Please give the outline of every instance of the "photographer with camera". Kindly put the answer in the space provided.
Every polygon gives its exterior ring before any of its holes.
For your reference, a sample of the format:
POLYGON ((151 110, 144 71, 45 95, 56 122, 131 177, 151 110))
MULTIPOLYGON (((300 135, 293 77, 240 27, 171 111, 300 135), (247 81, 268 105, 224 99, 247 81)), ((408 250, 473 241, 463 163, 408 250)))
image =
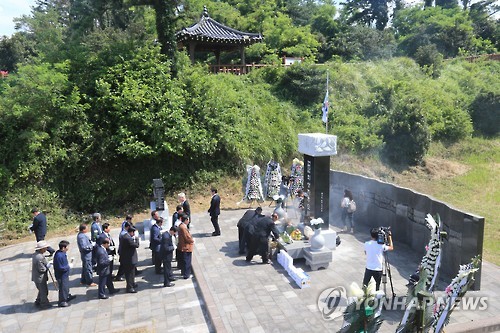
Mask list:
POLYGON ((382 277, 384 260, 384 252, 393 250, 393 243, 390 228, 382 227, 380 228, 375 228, 371 229, 371 240, 364 243, 365 254, 367 255, 366 267, 363 280, 363 285, 367 286, 372 276, 376 283, 376 290, 379 290, 382 277))

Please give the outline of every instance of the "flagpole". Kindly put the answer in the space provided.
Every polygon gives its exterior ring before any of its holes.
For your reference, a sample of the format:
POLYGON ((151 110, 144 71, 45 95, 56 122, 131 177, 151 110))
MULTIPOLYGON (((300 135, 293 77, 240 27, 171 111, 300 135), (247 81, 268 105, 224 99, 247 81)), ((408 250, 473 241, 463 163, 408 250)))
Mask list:
MULTIPOLYGON (((327 76, 326 89, 328 95, 329 79, 329 70, 327 70, 327 76)), ((325 129, 325 134, 328 134, 328 114, 326 118, 325 129)), ((328 108, 329 110, 329 105, 328 108)))

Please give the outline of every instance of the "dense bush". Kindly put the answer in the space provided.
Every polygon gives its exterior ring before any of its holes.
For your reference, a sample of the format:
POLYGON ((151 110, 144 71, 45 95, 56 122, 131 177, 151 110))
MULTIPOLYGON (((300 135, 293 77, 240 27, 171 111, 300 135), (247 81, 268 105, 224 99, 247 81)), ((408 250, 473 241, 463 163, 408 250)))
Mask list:
POLYGON ((480 134, 489 137, 497 136, 500 132, 500 94, 491 91, 486 93, 482 93, 475 98, 471 105, 471 114, 475 130, 480 134))
POLYGON ((381 134, 383 135, 385 144, 383 150, 383 154, 392 163, 407 165, 406 164, 414 165, 421 162, 429 147, 430 143, 430 135, 420 100, 416 97, 410 95, 406 89, 398 93, 402 95, 398 98, 394 98, 393 109, 388 113, 387 121, 382 127, 381 134))
POLYGON ((443 57, 441 53, 439 53, 435 44, 427 44, 429 45, 424 45, 417 48, 415 55, 415 61, 421 66, 423 70, 434 78, 439 77, 442 67, 443 57))
POLYGON ((15 238, 22 234, 28 234, 28 228, 34 220, 30 210, 35 207, 39 207, 48 216, 48 228, 55 228, 66 225, 72 225, 77 226, 84 216, 64 207, 57 193, 48 189, 32 185, 21 187, 13 188, 5 193, 0 198, 0 227, 1 232, 0 243, 2 238, 7 239, 15 238))
POLYGON ((275 91, 280 92, 282 96, 300 106, 309 106, 313 103, 316 103, 325 94, 326 88, 326 73, 317 66, 307 64, 305 65, 294 64, 287 70, 283 74, 279 79, 278 83, 275 91))

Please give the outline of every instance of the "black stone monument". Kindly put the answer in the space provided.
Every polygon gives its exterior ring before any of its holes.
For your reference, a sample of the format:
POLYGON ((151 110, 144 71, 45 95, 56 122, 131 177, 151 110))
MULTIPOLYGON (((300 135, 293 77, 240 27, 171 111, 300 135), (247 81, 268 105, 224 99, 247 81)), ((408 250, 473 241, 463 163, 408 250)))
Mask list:
POLYGON ((153 179, 153 192, 156 204, 156 210, 162 211, 165 210, 164 199, 164 185, 161 179, 153 179))
POLYGON ((299 152, 304 153, 304 192, 308 195, 305 199, 305 215, 314 218, 321 218, 324 222, 321 226, 322 229, 329 230, 329 220, 330 166, 330 156, 336 155, 336 136, 318 133, 313 133, 309 134, 299 134, 299 152))
POLYGON ((330 156, 316 157, 304 155, 304 192, 308 194, 308 196, 305 200, 305 215, 315 218, 322 218, 324 222, 322 225, 322 229, 329 229, 329 176, 330 156))

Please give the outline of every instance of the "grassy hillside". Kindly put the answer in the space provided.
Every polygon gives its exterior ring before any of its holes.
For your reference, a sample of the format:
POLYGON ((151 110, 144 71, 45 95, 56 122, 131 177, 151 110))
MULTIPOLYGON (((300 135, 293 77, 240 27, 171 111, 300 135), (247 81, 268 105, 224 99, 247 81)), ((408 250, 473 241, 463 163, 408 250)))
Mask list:
POLYGON ((500 266, 500 226, 498 218, 500 203, 500 139, 488 140, 475 138, 448 146, 440 144, 433 144, 423 166, 414 167, 404 170, 396 171, 383 163, 375 154, 362 157, 355 157, 339 152, 338 156, 332 158, 332 168, 339 170, 347 171, 372 177, 413 189, 419 192, 424 193, 466 211, 485 217, 486 221, 484 236, 484 258, 500 266))

